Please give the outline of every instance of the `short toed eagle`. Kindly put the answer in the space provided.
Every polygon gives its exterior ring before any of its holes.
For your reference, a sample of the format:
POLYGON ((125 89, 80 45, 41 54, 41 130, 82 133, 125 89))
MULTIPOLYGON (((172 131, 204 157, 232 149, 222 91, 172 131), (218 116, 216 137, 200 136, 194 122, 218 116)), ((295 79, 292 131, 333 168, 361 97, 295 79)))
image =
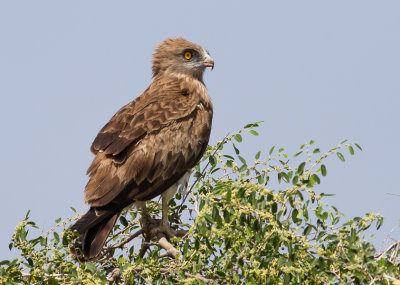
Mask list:
POLYGON ((80 234, 78 246, 83 259, 91 259, 100 252, 121 211, 132 203, 149 200, 162 194, 162 217, 161 228, 168 233, 168 202, 173 196, 179 184, 185 184, 193 167, 199 162, 207 147, 212 123, 213 109, 211 100, 203 81, 203 73, 207 67, 214 67, 214 61, 203 47, 181 38, 167 39, 157 47, 153 56, 153 81, 143 94, 120 109, 100 131, 92 144, 91 151, 96 155, 87 172, 90 178, 85 189, 85 202, 90 205, 89 211, 71 227, 80 234))

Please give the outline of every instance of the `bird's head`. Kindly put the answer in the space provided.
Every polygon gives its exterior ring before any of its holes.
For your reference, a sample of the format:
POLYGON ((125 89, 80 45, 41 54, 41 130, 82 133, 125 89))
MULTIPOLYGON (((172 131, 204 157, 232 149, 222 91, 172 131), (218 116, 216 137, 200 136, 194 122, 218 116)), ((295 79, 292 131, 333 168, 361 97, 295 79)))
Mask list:
POLYGON ((173 39, 168 38, 157 47, 153 56, 153 65, 152 69, 153 73, 153 78, 166 72, 170 72, 188 75, 202 81, 204 70, 208 67, 214 68, 214 61, 206 50, 202 47, 194 43, 188 41, 180 37, 173 39))

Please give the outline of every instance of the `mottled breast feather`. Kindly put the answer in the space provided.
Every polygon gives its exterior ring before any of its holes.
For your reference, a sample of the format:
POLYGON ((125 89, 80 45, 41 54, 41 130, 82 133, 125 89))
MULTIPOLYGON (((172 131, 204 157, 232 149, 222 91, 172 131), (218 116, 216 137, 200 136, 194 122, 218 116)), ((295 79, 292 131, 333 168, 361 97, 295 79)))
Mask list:
POLYGON ((91 151, 96 155, 88 171, 90 179, 85 189, 85 201, 92 206, 96 207, 128 199, 135 200, 146 200, 151 199, 160 194, 173 184, 198 162, 206 149, 210 134, 213 110, 211 101, 205 86, 201 81, 184 75, 169 73, 165 73, 155 77, 153 82, 142 95, 120 109, 101 130, 91 146, 91 151))

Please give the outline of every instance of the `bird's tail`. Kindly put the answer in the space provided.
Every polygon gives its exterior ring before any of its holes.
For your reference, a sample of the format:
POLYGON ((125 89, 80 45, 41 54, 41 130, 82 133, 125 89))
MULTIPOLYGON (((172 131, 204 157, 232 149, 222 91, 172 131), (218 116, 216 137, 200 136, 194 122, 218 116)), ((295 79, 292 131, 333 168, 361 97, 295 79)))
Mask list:
POLYGON ((71 249, 71 253, 79 260, 89 260, 95 257, 99 254, 103 247, 109 234, 113 228, 123 208, 119 208, 106 206, 104 207, 91 207, 88 212, 77 221, 71 228, 72 231, 76 230, 79 234, 79 237, 77 241, 71 249))

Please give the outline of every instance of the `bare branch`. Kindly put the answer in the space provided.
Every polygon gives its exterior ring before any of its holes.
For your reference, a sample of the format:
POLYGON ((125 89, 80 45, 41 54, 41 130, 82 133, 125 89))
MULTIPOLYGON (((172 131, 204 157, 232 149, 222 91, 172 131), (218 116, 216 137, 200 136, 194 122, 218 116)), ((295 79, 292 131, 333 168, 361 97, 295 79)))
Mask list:
POLYGON ((111 241, 112 240, 116 237, 120 235, 121 233, 130 228, 138 224, 137 220, 136 222, 130 224, 123 229, 118 232, 108 239, 107 242, 111 241))
POLYGON ((394 248, 395 248, 397 252, 398 248, 399 250, 400 242, 395 242, 392 244, 387 248, 380 254, 377 256, 376 257, 377 259, 381 259, 385 254, 394 248))
POLYGON ((131 235, 129 235, 129 237, 117 244, 111 247, 111 249, 122 248, 123 246, 124 245, 129 242, 133 239, 137 237, 142 234, 143 234, 143 230, 141 229, 139 230, 135 233, 131 235))
POLYGON ((204 277, 198 273, 196 275, 192 275, 192 274, 186 272, 186 273, 183 274, 187 277, 195 277, 195 278, 200 280, 206 283, 206 284, 215 283, 216 283, 216 281, 212 279, 209 279, 204 277))
MULTIPOLYGON (((176 256, 179 252, 171 243, 170 244, 163 233, 158 241, 158 244, 163 248, 166 250, 167 255, 173 258, 176 258, 176 256)), ((161 255, 164 256, 166 255, 161 255)))

